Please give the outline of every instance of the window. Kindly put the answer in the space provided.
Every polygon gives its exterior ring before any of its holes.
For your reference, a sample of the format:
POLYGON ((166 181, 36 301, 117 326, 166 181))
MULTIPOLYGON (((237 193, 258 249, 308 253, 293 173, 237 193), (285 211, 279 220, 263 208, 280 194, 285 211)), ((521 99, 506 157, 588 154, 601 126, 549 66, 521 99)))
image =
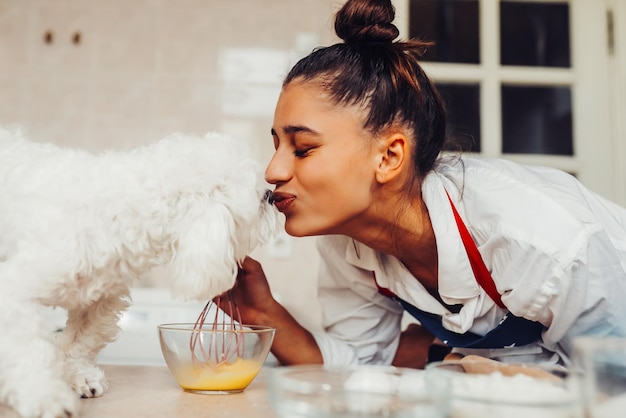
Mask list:
MULTIPOLYGON (((397 22, 403 37, 416 37, 436 42, 423 57, 422 65, 440 89, 449 111, 449 133, 459 141, 465 151, 481 157, 502 157, 523 163, 553 166, 575 174, 591 189, 610 198, 618 199, 617 162, 612 150, 610 109, 609 53, 607 42, 607 5, 606 1, 568 0, 396 0, 397 22)), ((605 0, 622 3, 626 0, 605 0)))

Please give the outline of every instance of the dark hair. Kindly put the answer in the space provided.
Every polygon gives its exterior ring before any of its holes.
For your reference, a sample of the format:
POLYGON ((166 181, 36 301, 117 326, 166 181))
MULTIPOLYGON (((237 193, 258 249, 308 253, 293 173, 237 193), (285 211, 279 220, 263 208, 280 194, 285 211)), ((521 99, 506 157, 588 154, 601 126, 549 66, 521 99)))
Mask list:
POLYGON ((399 34, 397 27, 392 23, 395 16, 395 10, 390 0, 348 0, 335 16, 335 32, 344 42, 315 50, 296 64, 286 76, 284 86, 295 80, 319 81, 337 105, 358 105, 367 111, 364 127, 374 134, 380 133, 385 129, 399 123, 411 130, 414 142, 412 158, 419 178, 432 169, 443 146, 446 135, 446 112, 443 102, 435 88, 418 63, 418 59, 430 44, 419 40, 395 41, 399 34))

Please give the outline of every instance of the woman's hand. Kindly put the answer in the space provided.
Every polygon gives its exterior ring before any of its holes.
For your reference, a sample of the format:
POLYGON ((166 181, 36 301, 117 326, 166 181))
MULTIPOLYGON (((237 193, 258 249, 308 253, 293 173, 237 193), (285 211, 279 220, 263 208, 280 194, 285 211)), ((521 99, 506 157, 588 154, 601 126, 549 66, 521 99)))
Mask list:
MULTIPOLYGON (((274 327, 276 331, 272 347, 272 352, 279 362, 284 365, 297 364, 321 364, 323 359, 317 343, 310 332, 300 325, 288 311, 273 298, 268 281, 260 263, 252 258, 246 257, 242 263, 234 286, 229 292, 232 300, 237 307, 242 323, 247 324, 262 325, 274 327)), ((234 305, 228 305, 228 292, 218 297, 213 301, 231 317, 237 318, 237 314, 231 311, 234 305)))
POLYGON ((281 309, 280 305, 276 301, 273 297, 267 280, 262 267, 259 262, 247 256, 241 264, 234 287, 228 292, 215 298, 214 301, 222 310, 235 319, 241 318, 241 322, 250 324, 265 325, 266 322, 270 321, 269 317, 273 316, 272 311, 281 309), (239 312, 232 312, 233 305, 228 303, 229 296, 239 312))

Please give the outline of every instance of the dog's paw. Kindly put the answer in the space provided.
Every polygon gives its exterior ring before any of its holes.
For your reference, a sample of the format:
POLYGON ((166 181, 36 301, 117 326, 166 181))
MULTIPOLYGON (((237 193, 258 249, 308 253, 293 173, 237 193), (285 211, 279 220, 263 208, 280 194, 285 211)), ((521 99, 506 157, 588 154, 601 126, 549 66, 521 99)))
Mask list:
POLYGON ((108 383, 102 370, 95 366, 87 366, 83 365, 79 371, 74 376, 72 383, 72 387, 79 396, 83 398, 88 398, 99 397, 108 390, 108 383))
POLYGON ((41 381, 39 388, 26 391, 13 393, 8 402, 18 413, 23 418, 75 418, 78 416, 79 404, 79 400, 75 393, 63 382, 46 381, 41 381))

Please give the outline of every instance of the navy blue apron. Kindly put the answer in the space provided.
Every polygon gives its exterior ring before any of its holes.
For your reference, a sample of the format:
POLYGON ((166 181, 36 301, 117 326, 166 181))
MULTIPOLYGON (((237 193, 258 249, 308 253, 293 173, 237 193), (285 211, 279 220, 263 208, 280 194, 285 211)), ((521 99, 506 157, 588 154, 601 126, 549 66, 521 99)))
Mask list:
MULTIPOLYGON (((508 312, 496 327, 483 336, 474 333, 468 332, 462 334, 451 331, 444 328, 441 321, 441 316, 421 310, 396 296, 387 289, 378 287, 380 292, 399 301, 405 310, 413 316, 429 331, 448 346, 462 348, 501 348, 526 345, 538 341, 544 328, 541 323, 516 316, 508 312)), ((485 265, 471 236, 464 224, 449 196, 449 201, 475 277, 479 284, 499 307, 505 308, 497 291, 490 273, 485 265)))
POLYGON ((445 329, 441 322, 441 316, 420 310, 414 306, 400 299, 396 299, 401 303, 405 310, 413 316, 429 331, 445 344, 451 347, 468 348, 501 348, 517 346, 521 346, 532 343, 540 339, 543 326, 541 323, 512 315, 510 312, 505 315, 503 319, 498 325, 483 336, 469 332, 461 334, 445 329))

